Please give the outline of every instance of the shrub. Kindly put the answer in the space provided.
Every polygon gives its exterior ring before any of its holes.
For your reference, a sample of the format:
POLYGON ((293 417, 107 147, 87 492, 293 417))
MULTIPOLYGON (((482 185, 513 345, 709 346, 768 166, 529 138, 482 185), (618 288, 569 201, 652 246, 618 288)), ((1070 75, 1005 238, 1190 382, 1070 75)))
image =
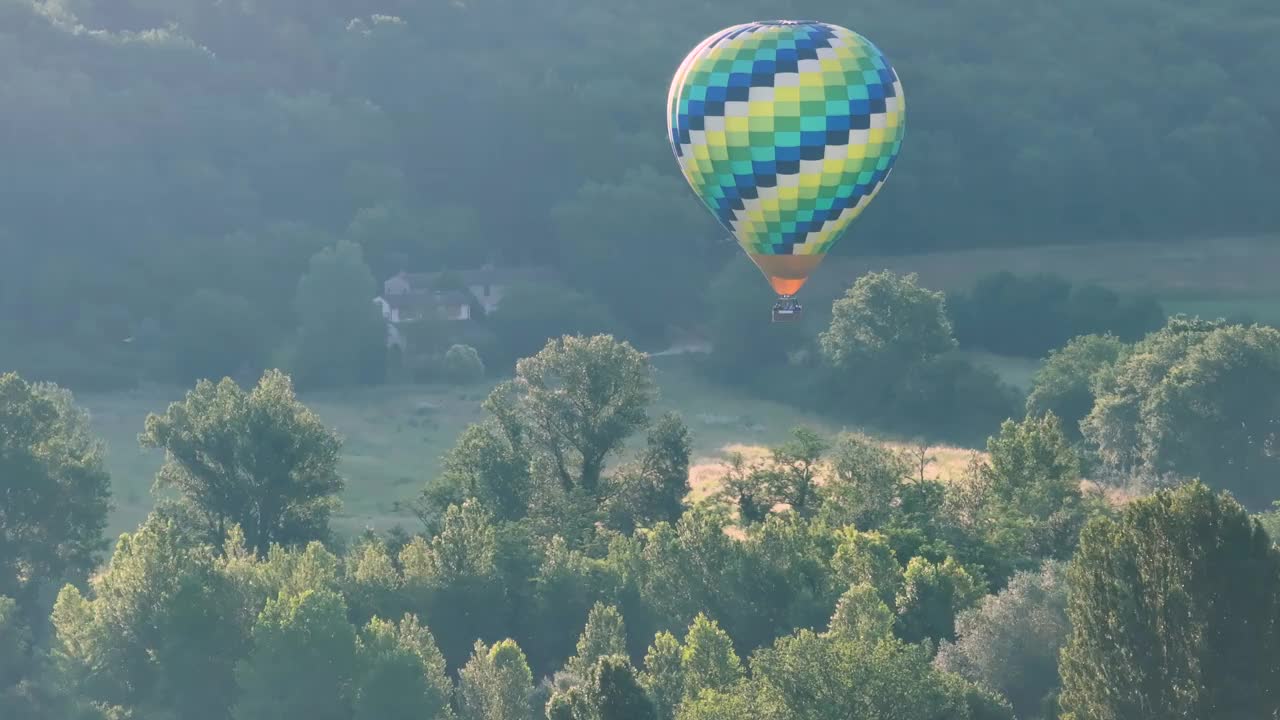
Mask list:
POLYGON ((485 366, 478 352, 470 346, 455 343, 445 354, 441 363, 441 371, 445 378, 454 382, 463 383, 475 382, 483 378, 485 374, 485 366))

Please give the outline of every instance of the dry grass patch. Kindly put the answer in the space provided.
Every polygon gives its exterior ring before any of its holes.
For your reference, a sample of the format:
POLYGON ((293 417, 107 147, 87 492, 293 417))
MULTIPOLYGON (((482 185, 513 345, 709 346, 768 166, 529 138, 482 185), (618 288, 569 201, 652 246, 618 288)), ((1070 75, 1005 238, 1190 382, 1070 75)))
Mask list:
MULTIPOLYGON (((732 443, 722 446, 718 454, 695 457, 691 464, 690 471, 688 502, 694 503, 707 499, 717 492, 728 467, 727 463, 730 456, 739 454, 750 463, 764 461, 770 457, 770 450, 767 446, 732 443)), ((972 449, 949 446, 928 446, 923 457, 923 475, 925 479, 947 483, 962 476, 974 456, 984 460, 987 454, 972 449)), ((921 447, 899 442, 884 442, 885 446, 905 453, 912 459, 914 467, 918 469, 921 458, 919 452, 921 447)))

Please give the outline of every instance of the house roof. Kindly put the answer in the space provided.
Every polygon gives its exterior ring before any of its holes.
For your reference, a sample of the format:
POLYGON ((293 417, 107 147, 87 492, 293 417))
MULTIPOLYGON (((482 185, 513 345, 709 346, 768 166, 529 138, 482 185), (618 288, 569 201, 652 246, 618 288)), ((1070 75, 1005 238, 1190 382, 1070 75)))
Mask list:
POLYGON ((414 289, 429 287, 442 276, 447 274, 457 276, 465 286, 482 285, 508 285, 521 282, 534 282, 545 281, 551 278, 553 273, 550 269, 541 267, 483 267, 476 269, 449 272, 413 273, 403 273, 404 278, 414 289))
POLYGON ((468 305, 474 302, 473 295, 464 291, 453 290, 429 292, 418 291, 405 294, 391 295, 385 299, 392 308, 402 309, 407 307, 442 306, 451 306, 468 305))

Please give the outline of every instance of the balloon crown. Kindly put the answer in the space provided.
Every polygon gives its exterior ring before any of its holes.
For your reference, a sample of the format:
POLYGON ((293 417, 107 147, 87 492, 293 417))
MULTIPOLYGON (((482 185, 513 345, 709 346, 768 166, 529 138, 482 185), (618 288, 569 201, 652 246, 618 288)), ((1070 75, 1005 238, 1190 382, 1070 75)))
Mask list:
POLYGON ((782 26, 805 25, 814 25, 819 23, 812 21, 786 20, 774 20, 770 21, 757 21, 755 24, 766 26, 782 26))

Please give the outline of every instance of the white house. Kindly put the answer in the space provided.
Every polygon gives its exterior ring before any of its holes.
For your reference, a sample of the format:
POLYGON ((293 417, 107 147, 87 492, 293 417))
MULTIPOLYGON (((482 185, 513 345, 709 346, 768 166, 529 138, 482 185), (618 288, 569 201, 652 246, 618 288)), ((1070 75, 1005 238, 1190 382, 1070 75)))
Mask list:
MULTIPOLYGON (((458 278, 476 304, 480 306, 485 314, 491 313, 498 308, 503 298, 511 286, 525 283, 537 284, 549 281, 554 276, 546 268, 497 268, 489 264, 475 270, 467 270, 448 274, 458 278)), ((384 297, 410 296, 427 294, 446 273, 441 272, 427 273, 408 273, 402 272, 384 282, 384 297)), ((464 318, 459 310, 453 319, 470 319, 469 311, 464 318)), ((457 297, 444 297, 444 301, 456 301, 457 297)))

